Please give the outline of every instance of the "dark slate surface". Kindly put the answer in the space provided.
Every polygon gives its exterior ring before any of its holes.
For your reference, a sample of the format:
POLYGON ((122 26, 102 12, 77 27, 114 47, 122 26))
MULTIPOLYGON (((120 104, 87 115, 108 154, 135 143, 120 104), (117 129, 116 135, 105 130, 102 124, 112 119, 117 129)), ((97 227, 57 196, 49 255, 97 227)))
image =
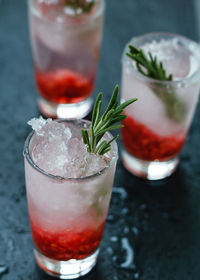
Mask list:
MULTIPOLYGON (((127 280, 131 279, 152 280, 200 280, 200 274, 200 163, 200 151, 199 144, 200 134, 199 109, 198 109, 186 144, 181 155, 181 164, 176 173, 169 179, 157 182, 149 182, 137 179, 124 169, 120 160, 118 166, 112 199, 105 232, 101 247, 101 251, 97 265, 91 273, 82 279, 93 280, 127 280), (134 261, 126 266, 127 256, 131 256, 130 251, 134 261), (130 250, 128 255, 127 244, 130 250)), ((27 120, 38 114, 32 69, 27 23, 26 6, 26 0, 0 0, 0 148, 1 161, 0 176, 0 280, 47 280, 52 278, 47 276, 37 268, 33 259, 31 238, 28 220, 26 202, 22 151, 25 138, 29 130, 26 125, 27 120)), ((116 82, 120 83, 120 58, 125 43, 133 36, 152 31, 169 31, 183 34, 193 39, 198 40, 198 27, 195 21, 196 7, 192 1, 180 0, 156 1, 134 0, 108 0, 105 27, 105 34, 102 49, 96 91, 103 90, 109 96, 116 82)))

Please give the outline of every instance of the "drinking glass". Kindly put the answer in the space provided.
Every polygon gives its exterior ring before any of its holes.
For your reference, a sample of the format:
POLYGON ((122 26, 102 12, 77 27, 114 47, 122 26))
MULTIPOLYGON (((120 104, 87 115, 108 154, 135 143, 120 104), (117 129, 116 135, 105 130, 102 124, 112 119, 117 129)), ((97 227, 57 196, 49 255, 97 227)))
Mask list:
MULTIPOLYGON (((92 93, 94 88, 100 47, 102 37, 103 23, 105 4, 104 0, 95 0, 93 6, 89 11, 85 12, 80 9, 75 10, 66 4, 69 2, 77 2, 70 0, 28 0, 29 14, 29 20, 31 43, 35 77, 38 93, 38 104, 41 112, 46 116, 56 118, 82 118, 88 114, 92 106, 92 93)), ((78 2, 88 5, 86 0, 82 0, 78 2)))
MULTIPOLYGON (((90 176, 78 178, 64 178, 50 174, 43 170, 35 164, 32 153, 36 147, 35 136, 35 132, 31 132, 26 140, 24 149, 25 167, 26 186, 28 203, 28 208, 31 228, 34 245, 34 253, 37 264, 48 274, 56 276, 61 279, 73 279, 84 275, 92 269, 96 262, 99 251, 99 245, 102 237, 108 210, 118 155, 117 144, 113 141, 109 161, 106 167, 95 174, 90 176)), ((76 131, 77 137, 81 137, 81 128, 89 128, 90 122, 82 120, 62 120, 65 124, 70 125, 73 134, 73 129, 80 128, 80 136, 76 131)), ((106 133, 106 137, 108 141, 113 138, 110 133, 106 133)))
POLYGON ((175 170, 179 161, 179 154, 184 144, 195 110, 198 100, 200 84, 200 46, 193 41, 177 34, 163 33, 152 33, 133 38, 126 46, 122 58, 122 102, 134 97, 138 97, 138 101, 124 110, 128 117, 124 120, 124 128, 122 128, 122 138, 123 146, 122 157, 125 167, 132 173, 140 177, 150 179, 162 179, 172 174, 175 170), (157 56, 157 62, 162 61, 167 74, 173 74, 173 81, 163 81, 150 78, 142 74, 138 71, 134 61, 127 56, 128 48, 129 43, 137 48, 143 48, 148 57, 148 51, 157 56))

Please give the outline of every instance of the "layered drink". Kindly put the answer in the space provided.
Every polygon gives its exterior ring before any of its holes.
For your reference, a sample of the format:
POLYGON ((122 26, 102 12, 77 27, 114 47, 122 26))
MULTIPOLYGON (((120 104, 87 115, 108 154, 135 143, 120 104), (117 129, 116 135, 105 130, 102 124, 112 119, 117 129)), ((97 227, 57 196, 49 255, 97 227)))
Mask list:
MULTIPOLYGON (((48 273, 59 277, 63 279, 75 278, 85 274, 95 265, 98 252, 99 244, 101 240, 105 224, 112 188, 117 159, 117 147, 116 142, 112 142, 111 149, 103 155, 92 153, 88 153, 86 146, 82 140, 81 129, 89 130, 90 122, 82 120, 64 121, 52 121, 51 119, 45 120, 41 118, 37 119, 32 119, 29 123, 34 130, 27 139, 24 150, 25 162, 26 185, 28 202, 29 215, 33 239, 35 247, 35 254, 36 260, 40 267, 48 273)), ((108 141, 112 139, 112 135, 107 132, 102 139, 108 141)))
POLYGON ((91 96, 94 88, 100 47, 102 35, 104 8, 104 0, 87 1, 87 0, 76 1, 68 0, 29 0, 29 15, 31 42, 36 83, 39 95, 38 100, 39 107, 42 113, 47 116, 63 118, 82 118, 90 111, 92 103, 91 96))
MULTIPOLYGON (((126 100, 133 96, 137 96, 139 100, 136 105, 132 105, 125 109, 125 113, 128 117, 123 121, 122 138, 124 149, 122 154, 124 164, 129 171, 139 176, 150 179, 160 179, 170 175, 176 169, 178 162, 178 156, 183 146, 193 117, 199 94, 200 82, 200 46, 196 43, 184 37, 175 34, 159 33, 152 33, 139 37, 133 38, 126 47, 123 54, 122 67, 122 100, 126 100), (136 57, 136 61, 132 60, 129 51, 128 45, 136 47, 140 52, 140 58, 136 57), (153 76, 161 77, 159 80, 153 76), (159 73, 154 73, 156 69, 159 73), (147 64, 144 63, 148 60, 147 64)), ((134 48, 133 52, 138 52, 134 48)))

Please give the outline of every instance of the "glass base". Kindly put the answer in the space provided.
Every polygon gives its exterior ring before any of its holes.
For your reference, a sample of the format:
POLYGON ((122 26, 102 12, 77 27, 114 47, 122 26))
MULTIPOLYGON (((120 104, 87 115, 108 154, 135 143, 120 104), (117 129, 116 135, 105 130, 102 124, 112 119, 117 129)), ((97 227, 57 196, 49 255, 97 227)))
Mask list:
POLYGON ((60 261, 49 258, 45 256, 36 249, 34 249, 34 253, 36 261, 40 268, 50 275, 56 277, 60 279, 73 279, 77 278, 86 274, 95 266, 99 250, 96 250, 93 254, 86 258, 79 260, 72 259, 67 261, 60 261))
POLYGON ((83 101, 78 103, 66 104, 60 104, 52 102, 46 100, 41 97, 39 97, 38 102, 39 110, 40 108, 41 113, 47 117, 57 118, 74 119, 79 119, 85 117, 91 110, 93 102, 91 97, 88 98, 83 101))
POLYGON ((169 176, 175 171, 177 167, 179 162, 179 158, 177 157, 176 157, 168 161, 147 161, 136 158, 130 154, 124 149, 123 148, 122 155, 122 160, 125 167, 128 171, 137 176, 140 177, 150 180, 156 180, 163 179, 169 176))

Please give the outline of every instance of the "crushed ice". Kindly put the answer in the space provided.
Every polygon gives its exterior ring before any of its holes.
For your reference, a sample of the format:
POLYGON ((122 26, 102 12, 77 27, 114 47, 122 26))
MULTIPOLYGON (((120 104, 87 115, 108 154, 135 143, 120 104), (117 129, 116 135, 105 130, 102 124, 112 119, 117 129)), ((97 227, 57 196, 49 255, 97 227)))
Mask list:
POLYGON ((52 122, 52 119, 48 118, 46 121, 41 115, 39 118, 33 118, 29 121, 27 122, 38 135, 44 135, 43 132, 40 132, 43 127, 48 123, 52 122))
MULTIPOLYGON (((189 51, 186 47, 181 45, 178 38, 174 38, 172 39, 162 39, 159 41, 154 40, 154 41, 145 44, 139 47, 143 49, 144 53, 148 56, 148 52, 152 52, 151 53, 154 58, 156 56, 158 62, 162 62, 165 69, 167 73, 167 75, 172 74, 173 74, 173 78, 174 80, 178 80, 181 78, 191 75, 191 68, 193 68, 193 65, 192 56, 189 51)), ((198 64, 199 66, 199 61, 198 64)))
POLYGON ((170 40, 162 39, 158 42, 159 41, 154 40, 150 43, 147 43, 142 46, 142 48, 146 55, 148 55, 149 50, 152 54, 157 56, 158 61, 168 60, 172 58, 174 58, 174 51, 178 51, 179 47, 178 38, 174 38, 170 40))
POLYGON ((32 126, 32 127, 35 132, 34 143, 32 150, 32 157, 34 161, 39 167, 47 172, 57 176, 68 178, 78 178, 92 175, 98 172, 106 167, 108 162, 108 158, 106 157, 88 153, 86 146, 83 142, 81 136, 80 129, 72 126, 67 127, 66 123, 53 121, 50 119, 45 120, 41 117, 37 119, 35 117, 27 123, 32 126))

